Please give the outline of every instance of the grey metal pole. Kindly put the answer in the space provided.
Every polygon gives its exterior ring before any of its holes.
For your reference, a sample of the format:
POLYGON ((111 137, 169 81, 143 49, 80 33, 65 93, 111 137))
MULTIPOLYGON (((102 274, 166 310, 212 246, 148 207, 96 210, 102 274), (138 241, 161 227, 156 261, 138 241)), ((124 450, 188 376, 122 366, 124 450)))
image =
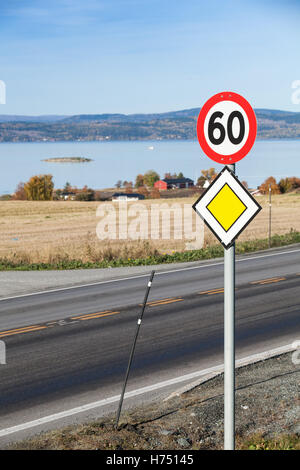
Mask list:
POLYGON ((271 248, 271 206, 272 208, 271 201, 271 184, 269 184, 269 248, 271 248))
POLYGON ((115 426, 118 430, 118 426, 124 398, 126 387, 133 359, 134 353, 139 332, 143 316, 146 306, 153 279, 155 272, 156 271, 152 271, 150 277, 147 287, 141 312, 138 317, 137 322, 135 333, 131 349, 130 355, 126 372, 122 390, 121 394, 118 408, 117 413, 115 426))
MULTIPOLYGON (((224 249, 224 450, 234 450, 235 446, 235 242, 228 250, 224 249)), ((235 172, 235 164, 227 165, 231 171, 235 172)))

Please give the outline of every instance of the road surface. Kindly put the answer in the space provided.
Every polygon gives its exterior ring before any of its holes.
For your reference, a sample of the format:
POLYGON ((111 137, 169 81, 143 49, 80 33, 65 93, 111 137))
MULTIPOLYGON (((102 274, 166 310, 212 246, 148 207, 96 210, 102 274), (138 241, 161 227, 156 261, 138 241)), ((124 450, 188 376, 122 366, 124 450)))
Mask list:
MULTIPOLYGON (((5 341, 7 349, 7 365, 0 366, 0 442, 2 446, 9 442, 49 428, 93 418, 116 408, 116 402, 48 422, 22 430, 18 425, 114 396, 119 395, 138 314, 148 280, 148 274, 139 274, 92 285, 55 290, 38 294, 18 296, 0 300, 0 339, 5 341)), ((195 266, 172 269, 159 273, 155 276, 143 322, 127 390, 135 390, 223 363, 223 260, 213 260, 195 266)), ((289 248, 240 257, 236 264, 236 345, 238 358, 290 343, 300 338, 300 247, 289 248)), ((156 389, 127 401, 129 405, 164 396, 177 387, 175 382, 172 386, 156 389)))

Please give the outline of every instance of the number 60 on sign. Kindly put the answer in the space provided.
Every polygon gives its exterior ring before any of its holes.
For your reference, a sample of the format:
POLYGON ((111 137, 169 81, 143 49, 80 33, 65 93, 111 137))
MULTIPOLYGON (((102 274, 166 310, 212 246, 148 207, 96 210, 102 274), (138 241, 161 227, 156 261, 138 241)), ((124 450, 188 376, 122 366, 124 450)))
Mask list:
POLYGON ((197 134, 200 145, 205 154, 218 163, 225 165, 236 163, 248 154, 254 143, 257 131, 257 126, 255 114, 247 100, 240 95, 232 92, 222 92, 213 96, 205 103, 200 112, 197 123, 197 134))

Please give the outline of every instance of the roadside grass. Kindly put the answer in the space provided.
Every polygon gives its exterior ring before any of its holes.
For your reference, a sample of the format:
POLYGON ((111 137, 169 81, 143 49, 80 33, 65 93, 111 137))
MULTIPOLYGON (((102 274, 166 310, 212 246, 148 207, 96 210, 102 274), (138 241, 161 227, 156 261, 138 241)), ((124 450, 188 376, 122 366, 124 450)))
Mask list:
MULTIPOLYGON (((124 450, 182 450, 183 448, 177 434, 162 435, 160 427, 159 429, 153 424, 149 427, 142 427, 137 424, 128 423, 123 425, 116 431, 113 421, 104 420, 87 424, 72 426, 59 430, 50 431, 29 439, 12 445, 8 448, 14 450, 109 450, 113 451, 124 450)), ((261 434, 254 434, 247 437, 237 437, 236 450, 245 450, 264 451, 271 450, 300 450, 300 436, 296 434, 291 434, 275 435, 272 437, 265 437, 261 434)), ((185 436, 186 442, 194 442, 188 447, 192 450, 222 450, 223 443, 221 445, 212 442, 204 444, 202 440, 197 438, 197 434, 190 430, 190 434, 185 436)))
MULTIPOLYGON (((219 244, 208 246, 202 249, 168 253, 160 253, 154 245, 147 241, 144 241, 116 247, 112 245, 108 244, 103 248, 98 251, 87 243, 87 247, 90 261, 86 262, 81 259, 73 259, 69 255, 62 252, 55 255, 51 255, 49 262, 42 262, 34 263, 30 262, 30 257, 23 253, 14 254, 12 257, 0 257, 0 271, 11 270, 33 271, 44 270, 80 269, 99 268, 106 268, 150 265, 206 260, 223 256, 223 247, 219 244)), ((269 240, 265 238, 254 240, 236 242, 236 254, 249 253, 269 248, 269 240)), ((300 232, 292 230, 288 233, 283 235, 273 235, 271 238, 271 248, 279 247, 297 243, 300 243, 300 232)))
POLYGON ((257 451, 266 450, 300 450, 300 436, 295 434, 289 435, 279 435, 271 438, 267 438, 260 434, 254 434, 254 435, 243 441, 237 443, 237 448, 240 450, 253 450, 257 451))

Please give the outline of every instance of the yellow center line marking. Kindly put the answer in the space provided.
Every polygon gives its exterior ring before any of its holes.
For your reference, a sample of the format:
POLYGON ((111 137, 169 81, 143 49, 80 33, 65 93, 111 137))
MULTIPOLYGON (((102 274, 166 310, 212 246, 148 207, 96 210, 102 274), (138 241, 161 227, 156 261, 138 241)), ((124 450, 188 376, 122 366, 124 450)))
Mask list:
POLYGON ((206 291, 200 292, 199 295, 203 295, 205 294, 210 295, 218 293, 223 293, 224 291, 223 287, 218 289, 214 289, 206 291))
POLYGON ((105 311, 92 313, 90 314, 81 314, 75 317, 69 317, 72 319, 80 319, 91 315, 95 315, 108 313, 111 311, 107 310, 105 311))
POLYGON ((250 282, 250 284, 263 284, 274 283, 287 279, 284 277, 280 277, 276 278, 272 278, 266 279, 255 281, 250 282))
POLYGON ((14 330, 9 330, 2 332, 0 332, 0 337, 4 337, 7 336, 20 334, 30 332, 39 330, 48 328, 45 326, 34 326, 30 327, 24 327, 23 329, 21 328, 14 330))
MULTIPOLYGON (((165 299, 156 300, 148 302, 147 302, 146 306, 153 306, 162 304, 167 303, 175 302, 185 300, 181 298, 167 298, 165 299)), ((143 304, 138 304, 141 306, 143 306, 143 304)))
POLYGON ((0 333, 1 334, 7 331, 12 332, 17 332, 21 330, 24 330, 34 328, 40 327, 40 325, 28 325, 30 326, 26 326, 13 329, 2 331, 0 333))
POLYGON ((273 283, 276 283, 282 280, 285 280, 283 279, 278 279, 276 280, 268 281, 264 281, 259 284, 261 285, 273 283))
POLYGON ((185 300, 181 298, 177 299, 173 299, 162 301, 157 301, 156 303, 148 304, 146 304, 150 307, 153 307, 163 305, 172 303, 180 301, 181 301, 185 300))
MULTIPOLYGON (((147 305, 150 305, 155 304, 159 302, 163 302, 175 299, 173 298, 165 298, 167 299, 162 299, 153 301, 147 302, 147 305)), ((139 304, 142 305, 144 304, 139 304)))
POLYGON ((81 320, 87 320, 97 318, 109 316, 118 314, 121 312, 117 311, 115 312, 114 312, 103 314, 99 314, 91 316, 85 318, 81 318, 81 320))
POLYGON ((88 320, 90 319, 104 317, 117 314, 121 313, 118 311, 110 312, 112 311, 105 311, 103 312, 94 313, 92 314, 88 314, 76 317, 71 317, 72 320, 77 320, 75 319, 84 320, 88 320))

